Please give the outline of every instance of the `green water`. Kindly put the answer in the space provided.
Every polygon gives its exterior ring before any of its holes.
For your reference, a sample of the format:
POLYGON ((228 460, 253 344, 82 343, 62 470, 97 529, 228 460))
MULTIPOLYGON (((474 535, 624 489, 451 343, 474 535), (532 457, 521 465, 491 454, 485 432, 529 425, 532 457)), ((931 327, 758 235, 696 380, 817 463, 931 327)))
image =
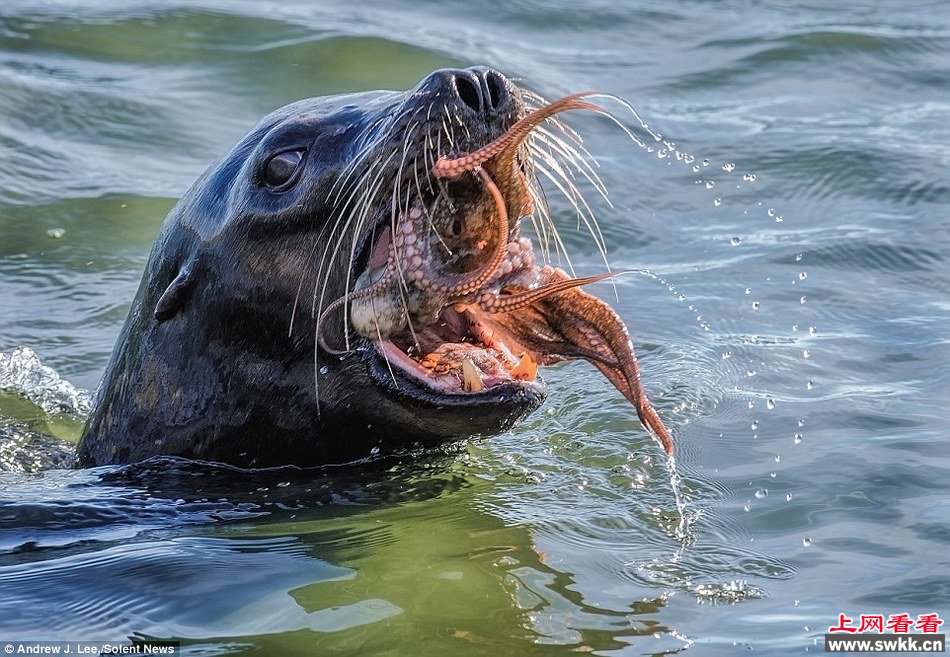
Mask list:
MULTIPOLYGON (((331 655, 735 654, 751 650, 769 656, 823 651, 820 638, 840 613, 949 613, 948 390, 950 128, 950 7, 944 2, 809 2, 481 3, 126 2, 43 3, 15 0, 0 7, 0 392, 0 639, 120 640, 131 635, 181 639, 189 654, 331 655), (201 172, 268 111, 304 96, 379 88, 406 89, 437 67, 487 63, 549 97, 592 88, 623 96, 675 147, 639 148, 606 118, 571 117, 599 164, 612 204, 588 194, 604 232, 613 268, 649 271, 618 280, 615 306, 631 327, 647 389, 679 445, 675 470, 639 427, 629 406, 588 364, 571 363, 547 370, 550 400, 522 426, 503 436, 370 467, 249 474, 176 461, 85 471, 44 468, 63 462, 63 442, 78 435, 88 392, 96 388, 164 215, 201 172), (52 370, 10 365, 22 345, 52 370)), ((574 264, 582 274, 603 271, 597 249, 565 201, 551 198, 574 264)), ((636 127, 633 116, 612 105, 621 122, 636 127)), ((593 290, 612 300, 609 283, 593 290)))

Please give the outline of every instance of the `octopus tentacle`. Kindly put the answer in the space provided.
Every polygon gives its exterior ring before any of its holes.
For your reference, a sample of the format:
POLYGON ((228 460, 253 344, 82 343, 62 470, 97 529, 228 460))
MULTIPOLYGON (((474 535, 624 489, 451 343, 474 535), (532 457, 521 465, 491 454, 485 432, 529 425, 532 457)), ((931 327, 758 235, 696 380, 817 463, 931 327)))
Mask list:
MULTIPOLYGON (((594 347, 598 351, 606 351, 608 357, 616 362, 616 366, 609 365, 602 359, 592 359, 593 363, 636 408, 640 421, 648 431, 658 439, 667 453, 672 454, 674 450, 672 438, 658 415, 652 407, 641 382, 638 364, 629 334, 623 322, 612 308, 604 302, 573 287, 566 293, 571 295, 570 299, 559 300, 557 311, 560 315, 559 329, 568 334, 574 334, 577 338, 571 343, 585 343, 594 347)), ((551 270, 546 277, 571 281, 562 270, 551 270)))
POLYGON ((340 355, 347 353, 347 349, 341 350, 330 347, 326 341, 324 329, 326 319, 342 307, 354 301, 371 297, 383 292, 394 278, 396 273, 395 258, 395 247, 392 243, 389 248, 389 256, 381 276, 369 286, 355 290, 337 299, 325 308, 316 321, 315 330, 319 346, 329 354, 340 355))
POLYGON ((429 260, 424 256, 417 260, 419 265, 408 275, 420 289, 445 295, 452 298, 462 297, 480 289, 494 277, 506 256, 510 223, 504 198, 491 176, 479 165, 473 169, 481 177, 495 204, 498 216, 496 229, 497 245, 490 260, 481 268, 454 279, 442 275, 438 278, 424 266, 429 260))
POLYGON ((594 92, 583 92, 565 97, 533 112, 522 118, 501 136, 478 150, 452 158, 440 156, 433 167, 432 171, 436 178, 445 179, 454 178, 472 169, 505 152, 512 152, 528 135, 535 127, 551 116, 566 110, 581 109, 600 111, 600 107, 580 99, 594 92))
POLYGON ((541 299, 566 290, 592 283, 624 273, 625 272, 608 272, 603 274, 585 277, 567 279, 546 284, 537 288, 514 294, 499 295, 496 291, 485 291, 481 293, 476 303, 481 309, 494 314, 512 312, 529 306, 541 299))

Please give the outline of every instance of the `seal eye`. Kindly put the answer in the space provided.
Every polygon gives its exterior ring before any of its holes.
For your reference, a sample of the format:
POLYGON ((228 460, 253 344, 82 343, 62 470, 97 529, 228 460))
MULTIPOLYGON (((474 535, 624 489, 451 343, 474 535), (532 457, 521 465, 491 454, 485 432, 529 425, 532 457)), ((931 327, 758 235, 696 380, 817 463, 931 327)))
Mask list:
POLYGON ((264 169, 264 179, 267 185, 271 187, 278 188, 286 185, 293 179, 301 164, 305 151, 301 149, 285 151, 277 154, 270 158, 267 162, 264 169))

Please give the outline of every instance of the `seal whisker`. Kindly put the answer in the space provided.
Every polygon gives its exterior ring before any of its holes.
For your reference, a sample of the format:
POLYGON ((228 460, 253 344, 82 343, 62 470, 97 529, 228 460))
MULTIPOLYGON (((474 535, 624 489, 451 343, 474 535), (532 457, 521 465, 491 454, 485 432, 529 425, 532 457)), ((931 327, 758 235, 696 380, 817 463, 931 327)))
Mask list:
MULTIPOLYGON (((378 143, 368 139, 367 142, 354 157, 337 179, 330 191, 331 195, 336 188, 336 197, 333 203, 335 205, 341 195, 346 183, 352 175, 370 156, 378 147, 378 143)), ((374 129, 386 121, 392 125, 402 120, 406 117, 418 114, 422 108, 417 108, 407 107, 401 111, 375 121, 366 132, 371 134, 374 129)), ((377 160, 374 164, 379 164, 377 160)))
POLYGON ((374 148, 374 144, 370 143, 363 147, 354 157, 337 178, 330 190, 327 197, 333 197, 331 205, 336 206, 346 188, 346 185, 368 157, 374 148))
POLYGON ((572 276, 576 275, 569 253, 563 240, 560 235, 557 225, 550 210, 550 206, 547 200, 547 196, 539 178, 537 184, 542 196, 542 202, 541 206, 543 223, 547 225, 551 236, 555 244, 555 251, 559 258, 563 258, 572 276))
POLYGON ((290 315, 288 331, 288 337, 293 337, 293 329, 304 281, 307 273, 307 269, 306 265, 312 260, 320 244, 320 240, 324 233, 325 228, 315 235, 313 245, 310 249, 305 261, 305 266, 301 268, 301 272, 296 289, 290 315))
MULTIPOLYGON (((321 261, 320 269, 322 273, 324 261, 331 267, 341 247, 346 233, 354 219, 358 207, 360 217, 364 216, 370 209, 377 193, 382 186, 383 180, 382 172, 385 166, 395 155, 395 151, 379 169, 376 178, 371 186, 363 193, 361 198, 363 202, 358 206, 354 204, 346 221, 341 228, 339 236, 335 240, 328 239, 321 261), (332 245, 332 253, 326 258, 332 245)), ((324 275, 317 278, 324 281, 318 296, 315 288, 312 309, 318 318, 321 314, 329 280, 329 276, 324 275)), ((349 332, 346 317, 344 317, 344 334, 348 349, 349 332)), ((344 294, 348 293, 351 274, 348 270, 344 290, 344 294)), ((342 215, 336 219, 335 226, 340 224, 342 215)), ((354 231, 355 236, 359 233, 354 231)), ((363 220, 359 218, 358 223, 363 220)))
MULTIPOLYGON (((394 384, 397 384, 397 380, 388 354, 386 350, 382 350, 382 354, 391 378, 394 384)), ((376 311, 375 299, 371 299, 371 303, 374 315, 374 322, 376 329, 377 338, 381 344, 383 340, 376 311)))
MULTIPOLYGON (((559 176, 554 175, 544 164, 536 163, 538 170, 550 180, 573 206, 580 221, 584 223, 590 233, 607 268, 610 269, 605 244, 602 238, 598 239, 598 233, 591 224, 588 213, 592 216, 592 211, 583 196, 563 172, 559 172, 559 176)), ((556 164, 556 159, 551 161, 556 164)))
MULTIPOLYGON (((400 284, 398 287, 401 303, 406 316, 408 328, 414 344, 418 347, 419 340, 412 321, 412 315, 409 308, 408 299, 408 284, 405 279, 404 273, 403 262, 400 256, 398 247, 394 251, 394 256, 396 260, 396 268, 400 284)), ((407 187, 407 204, 404 209, 404 216, 406 221, 411 221, 410 212, 408 202, 409 196, 407 187)), ((393 235, 396 235, 394 227, 393 235)))
MULTIPOLYGON (((453 253, 441 234, 436 228, 433 222, 431 215, 427 206, 423 202, 422 209, 431 233, 435 235, 439 243, 445 250, 447 255, 451 257, 453 253)), ((419 176, 418 157, 414 164, 414 178, 416 186, 416 190, 419 198, 423 197, 419 176)), ((425 170, 429 170, 428 150, 423 155, 425 170)), ((435 193, 432 188, 430 182, 430 192, 435 193)))
POLYGON ((551 238, 548 229, 549 218, 547 208, 542 206, 539 202, 539 196, 535 188, 541 184, 534 179, 530 184, 530 194, 537 213, 541 216, 536 218, 535 214, 529 215, 533 230, 539 240, 539 246, 542 258, 546 262, 550 262, 550 242, 551 238))
POLYGON ((560 116, 549 117, 547 122, 553 126, 578 148, 582 150, 590 157, 590 153, 584 144, 583 136, 571 126, 565 119, 560 116))
POLYGON ((573 171, 568 167, 563 166, 561 162, 549 152, 545 152, 543 157, 545 164, 538 167, 549 166, 552 171, 557 174, 568 188, 571 194, 570 199, 578 212, 579 223, 582 217, 596 243, 605 245, 605 240, 592 210, 583 195, 573 182, 575 178, 573 171), (586 211, 585 217, 576 201, 579 201, 586 211))
MULTIPOLYGON (((528 157, 525 162, 525 180, 527 193, 530 197, 534 212, 529 215, 532 227, 539 240, 539 246, 542 258, 546 262, 550 262, 550 236, 548 232, 548 225, 550 221, 550 214, 540 181, 534 168, 532 159, 528 157)), ((529 154, 532 152, 529 147, 529 154)))
MULTIPOLYGON (((607 189, 602 180, 593 168, 587 158, 581 155, 576 149, 548 131, 539 127, 537 130, 536 141, 544 144, 549 147, 549 154, 557 153, 566 158, 568 163, 584 177, 592 185, 612 209, 613 205, 609 198, 607 189)), ((589 159, 594 159, 588 155, 589 159)))
MULTIPOLYGON (((583 137, 567 123, 564 119, 556 115, 547 118, 546 122, 554 126, 579 147, 588 152, 583 145, 583 137)), ((526 106, 529 111, 535 111, 551 104, 551 102, 539 94, 529 90, 522 90, 522 94, 527 101, 526 106)), ((602 94, 592 92, 586 95, 590 97, 596 97, 602 94)))
MULTIPOLYGON (((537 149, 537 153, 542 154, 542 158, 560 176, 573 196, 569 199, 578 211, 578 217, 583 220, 600 252, 606 268, 610 268, 606 250, 606 242, 597 218, 581 192, 568 177, 576 179, 570 166, 574 164, 575 169, 593 186, 605 201, 609 207, 613 207, 603 183, 584 158, 571 146, 556 136, 543 129, 539 129, 538 139, 528 147, 537 149), (568 160, 566 166, 557 159, 555 152, 568 160), (575 197, 586 209, 586 215, 579 210, 575 197), (548 150, 541 149, 540 144, 544 145, 548 150)), ((615 295, 619 298, 615 281, 611 280, 615 295)))
MULTIPOLYGON (((362 204, 361 210, 357 216, 356 223, 352 230, 351 247, 351 256, 348 261, 344 286, 344 294, 348 293, 352 286, 352 255, 355 251, 364 226, 373 206, 376 195, 383 186, 384 178, 381 169, 374 183, 372 192, 362 204)), ((344 337, 347 350, 349 350, 349 332, 348 315, 344 313, 344 337)), ((346 235, 341 235, 338 250, 346 235)), ((324 292, 328 282, 324 281, 324 292)), ((344 232, 349 229, 344 226, 344 232)), ((336 257, 336 249, 333 256, 336 257)))

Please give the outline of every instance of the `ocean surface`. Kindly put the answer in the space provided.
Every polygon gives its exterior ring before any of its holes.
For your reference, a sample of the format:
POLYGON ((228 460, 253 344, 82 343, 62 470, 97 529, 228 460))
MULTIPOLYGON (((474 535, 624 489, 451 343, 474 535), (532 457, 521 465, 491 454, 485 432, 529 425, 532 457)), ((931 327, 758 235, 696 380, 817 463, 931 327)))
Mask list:
MULTIPOLYGON (((103 640, 149 637, 182 640, 187 654, 332 655, 708 655, 821 653, 822 636, 840 614, 950 614, 950 261, 950 2, 875 1, 467 2, 127 1, 4 1, 0 15, 0 639, 103 640), (445 451, 357 467, 249 473, 166 458, 128 467, 69 470, 69 456, 164 216, 199 174, 268 111, 299 98, 355 90, 408 88, 437 67, 491 64, 547 98, 592 89, 626 98, 660 139, 638 145, 606 117, 578 114, 565 117, 583 136, 609 192, 609 203, 585 187, 606 239, 611 267, 638 271, 594 290, 612 302, 634 335, 646 387, 679 446, 674 464, 640 428, 630 407, 595 369, 581 361, 546 370, 551 395, 544 407, 512 432, 445 451)), ((566 201, 549 195, 576 270, 604 271, 597 247, 566 201)), ((638 119, 620 103, 602 99, 621 124, 646 138, 638 119)))

